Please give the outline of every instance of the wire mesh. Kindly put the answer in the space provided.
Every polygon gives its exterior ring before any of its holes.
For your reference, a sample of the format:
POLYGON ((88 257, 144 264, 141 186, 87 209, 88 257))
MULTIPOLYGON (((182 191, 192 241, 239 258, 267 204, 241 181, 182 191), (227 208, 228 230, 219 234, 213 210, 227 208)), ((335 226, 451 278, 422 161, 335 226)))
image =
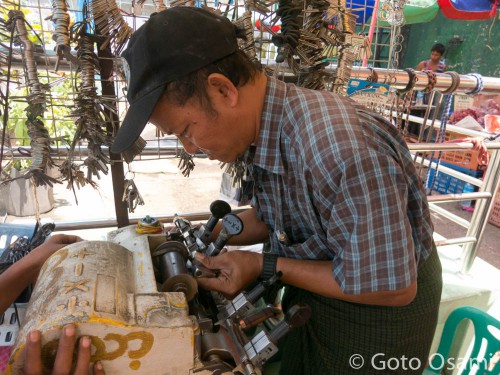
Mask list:
MULTIPOLYGON (((121 120, 127 110, 126 83, 119 69, 118 58, 130 34, 144 23, 152 13, 177 5, 202 6, 215 9, 232 20, 245 22, 253 41, 250 52, 277 76, 296 75, 299 84, 316 89, 325 89, 344 93, 349 79, 351 66, 359 65, 370 47, 366 42, 370 22, 377 13, 372 0, 331 0, 327 2, 296 1, 282 2, 300 9, 303 19, 300 45, 285 59, 280 57, 290 46, 277 46, 276 40, 284 30, 277 14, 280 3, 274 0, 266 1, 175 1, 69 0, 4 0, 0 9, 4 23, 9 21, 9 11, 22 10, 29 40, 33 43, 33 57, 36 67, 36 75, 45 101, 38 120, 47 131, 50 138, 50 164, 45 154, 43 160, 50 168, 52 160, 66 180, 76 179, 81 182, 80 186, 91 183, 107 172, 106 146, 111 144, 112 136, 118 125, 111 118, 121 120), (325 39, 320 40, 315 31, 320 20, 329 24, 327 47, 319 56, 314 44, 325 44, 325 39), (115 66, 112 76, 103 78, 98 69, 110 58, 115 66), (103 80, 113 80, 114 94, 102 95, 103 80), (334 75, 323 68, 325 54, 329 63, 337 66, 334 75), (80 133, 88 131, 82 123, 91 122, 94 130, 85 136, 80 133), (315 7, 328 8, 327 17, 313 11, 315 7), (90 69, 91 60, 90 53, 96 55, 96 69, 90 69), (97 50, 110 48, 111 54, 106 57, 97 50), (86 47, 89 51, 83 57, 88 62, 82 66, 82 51, 86 47), (310 75, 311 65, 317 67, 315 73, 310 75)), ((28 77, 26 47, 17 40, 10 46, 9 30, 4 29, 0 49, 2 107, 8 114, 8 120, 3 126, 5 133, 2 170, 11 165, 21 169, 30 168, 39 158, 33 139, 28 133, 30 97, 32 89, 28 77)), ((181 155, 182 146, 175 137, 161 134, 152 126, 147 126, 143 136, 147 143, 146 150, 135 158, 136 161, 177 157, 181 155)), ((389 48, 391 29, 376 26, 369 65, 380 66, 387 63, 380 51, 389 48)))

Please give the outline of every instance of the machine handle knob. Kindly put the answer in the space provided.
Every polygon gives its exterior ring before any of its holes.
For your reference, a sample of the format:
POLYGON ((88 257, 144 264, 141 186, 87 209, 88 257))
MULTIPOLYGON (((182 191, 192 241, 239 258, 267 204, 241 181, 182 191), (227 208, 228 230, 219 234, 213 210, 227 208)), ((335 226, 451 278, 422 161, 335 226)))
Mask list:
POLYGON ((201 234, 199 238, 206 246, 210 241, 212 234, 213 230, 220 219, 231 212, 231 207, 227 202, 220 200, 216 200, 211 203, 210 208, 212 214, 205 225, 201 234))
POLYGON ((240 234, 243 230, 243 222, 237 215, 229 213, 223 217, 222 222, 223 227, 218 237, 214 243, 214 249, 213 253, 208 255, 214 256, 218 254, 224 247, 231 237, 240 234))
MULTIPOLYGON (((222 200, 216 200, 212 202, 210 206, 210 210, 212 214, 212 216, 218 220, 222 218, 226 215, 230 213, 231 213, 231 209, 230 205, 226 202, 222 200)), ((213 231, 213 226, 209 228, 213 231)), ((208 224, 207 222, 207 226, 209 226, 208 224)), ((210 218, 209 221, 210 223, 210 218)))
POLYGON ((267 287, 268 287, 274 284, 279 281, 282 275, 282 271, 279 271, 268 280, 262 282, 256 285, 247 295, 248 300, 252 303, 255 303, 258 299, 263 294, 267 287))
POLYGON ((223 218, 227 214, 231 213, 231 209, 230 205, 226 202, 221 200, 217 200, 212 202, 210 206, 211 216, 207 222, 205 226, 205 232, 212 232, 219 219, 223 218))
POLYGON ((276 344, 280 339, 294 328, 304 325, 308 321, 311 316, 312 311, 309 305, 305 304, 297 304, 292 306, 285 315, 284 320, 282 321, 275 327, 269 332, 269 337, 272 342, 276 344))

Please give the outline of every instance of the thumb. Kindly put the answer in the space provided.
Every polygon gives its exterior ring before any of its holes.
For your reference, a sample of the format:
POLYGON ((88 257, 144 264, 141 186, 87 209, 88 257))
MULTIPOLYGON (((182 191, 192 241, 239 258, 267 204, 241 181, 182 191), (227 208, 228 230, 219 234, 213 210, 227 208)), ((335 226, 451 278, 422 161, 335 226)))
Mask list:
POLYGON ((64 244, 72 244, 77 242, 81 242, 85 240, 80 237, 75 235, 67 235, 62 242, 64 244))
POLYGON ((210 269, 218 269, 217 263, 217 257, 213 257, 207 256, 201 253, 197 252, 195 254, 195 259, 204 266, 210 269))

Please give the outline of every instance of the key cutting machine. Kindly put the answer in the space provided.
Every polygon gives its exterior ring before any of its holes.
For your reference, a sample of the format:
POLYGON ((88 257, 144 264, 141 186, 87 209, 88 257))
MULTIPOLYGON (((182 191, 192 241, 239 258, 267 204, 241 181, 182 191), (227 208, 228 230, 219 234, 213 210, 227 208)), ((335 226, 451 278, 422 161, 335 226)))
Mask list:
POLYGON ((21 374, 24 361, 23 352, 27 333, 35 329, 42 331, 42 354, 45 373, 49 373, 56 354, 60 330, 65 324, 75 323, 79 335, 89 335, 92 342, 92 361, 101 360, 107 374, 211 374, 238 373, 246 375, 262 373, 262 365, 277 352, 277 343, 289 330, 306 322, 310 315, 310 307, 303 305, 293 306, 277 324, 269 330, 258 324, 275 315, 278 309, 270 305, 257 308, 256 303, 267 288, 279 281, 279 274, 247 291, 243 291, 232 300, 227 300, 219 294, 198 288, 196 277, 214 277, 217 271, 209 270, 196 262, 194 255, 197 251, 209 256, 216 256, 231 237, 240 233, 243 227, 241 220, 232 213, 228 204, 222 201, 214 201, 210 207, 212 214, 206 224, 197 227, 178 215, 174 218, 175 229, 167 234, 142 235, 137 233, 135 226, 129 226, 109 233, 107 241, 86 241, 69 245, 52 255, 42 268, 27 311, 25 322, 21 329, 9 362, 8 373, 21 374), (222 220, 222 229, 217 239, 211 243, 212 232, 218 220, 222 220))

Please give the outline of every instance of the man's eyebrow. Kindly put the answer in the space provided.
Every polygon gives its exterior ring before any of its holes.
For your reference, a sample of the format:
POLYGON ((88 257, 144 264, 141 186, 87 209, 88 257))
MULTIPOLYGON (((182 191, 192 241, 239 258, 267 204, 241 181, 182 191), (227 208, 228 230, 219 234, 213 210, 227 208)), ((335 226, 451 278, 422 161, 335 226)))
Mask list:
POLYGON ((162 129, 159 128, 156 124, 151 121, 147 121, 152 125, 155 126, 158 130, 167 135, 173 135, 173 132, 170 130, 166 131, 162 129))

